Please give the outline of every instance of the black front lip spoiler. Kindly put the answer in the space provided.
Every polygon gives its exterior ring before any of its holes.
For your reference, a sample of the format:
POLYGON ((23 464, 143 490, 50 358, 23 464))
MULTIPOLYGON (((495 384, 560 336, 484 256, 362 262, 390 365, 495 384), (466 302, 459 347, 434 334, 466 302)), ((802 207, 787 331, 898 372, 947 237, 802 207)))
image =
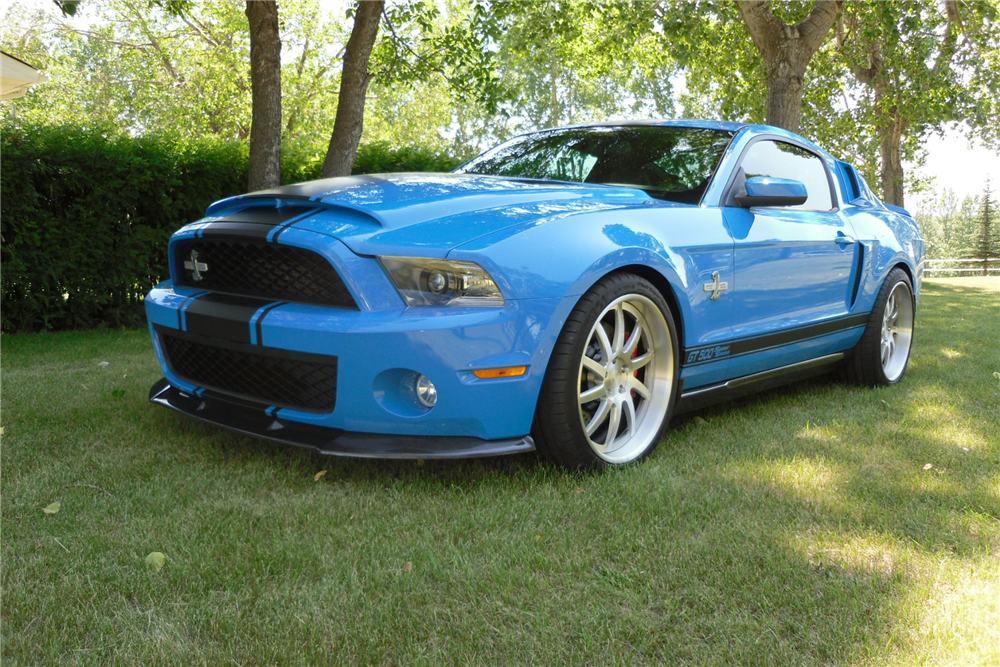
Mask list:
POLYGON ((262 409, 233 403, 214 397, 197 397, 176 389, 164 378, 152 386, 149 397, 151 402, 200 420, 244 434, 285 444, 312 449, 327 455, 368 458, 400 459, 465 458, 523 453, 533 451, 536 447, 531 436, 501 440, 485 440, 471 437, 451 436, 417 436, 357 433, 282 420, 264 414, 262 409))

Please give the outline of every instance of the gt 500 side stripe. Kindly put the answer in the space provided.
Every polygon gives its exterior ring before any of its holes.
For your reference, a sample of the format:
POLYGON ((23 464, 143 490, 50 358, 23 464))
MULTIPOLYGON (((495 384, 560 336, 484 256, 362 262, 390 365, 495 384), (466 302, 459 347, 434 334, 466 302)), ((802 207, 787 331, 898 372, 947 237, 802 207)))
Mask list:
POLYGON ((741 356, 769 349, 793 344, 809 339, 830 334, 865 325, 869 318, 869 312, 830 320, 816 324, 807 325, 775 333, 720 342, 709 345, 686 348, 682 354, 682 365, 691 366, 714 362, 721 359, 741 356))

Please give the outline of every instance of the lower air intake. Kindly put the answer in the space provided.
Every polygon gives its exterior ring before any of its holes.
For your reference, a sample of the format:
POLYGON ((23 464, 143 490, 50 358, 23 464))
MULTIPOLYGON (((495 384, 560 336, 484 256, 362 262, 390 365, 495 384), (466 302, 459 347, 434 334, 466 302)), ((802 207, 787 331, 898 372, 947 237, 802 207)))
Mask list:
POLYGON ((258 346, 218 341, 185 334, 178 335, 160 330, 160 337, 163 351, 170 368, 179 378, 207 389, 234 397, 268 405, 324 413, 333 411, 336 400, 338 357, 275 350, 258 346))

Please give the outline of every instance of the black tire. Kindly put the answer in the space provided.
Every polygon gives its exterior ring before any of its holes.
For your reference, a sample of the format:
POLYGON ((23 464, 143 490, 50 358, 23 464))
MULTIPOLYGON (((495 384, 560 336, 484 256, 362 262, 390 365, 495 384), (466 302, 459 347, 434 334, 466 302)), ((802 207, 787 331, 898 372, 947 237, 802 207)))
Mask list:
POLYGON ((867 386, 888 386, 898 383, 905 373, 912 348, 915 307, 912 285, 908 274, 898 266, 889 272, 876 299, 863 335, 842 367, 842 378, 849 383, 867 386))
POLYGON ((553 463, 573 469, 625 465, 648 456, 658 444, 676 402, 679 372, 678 340, 673 316, 662 294, 649 282, 633 274, 611 274, 597 283, 580 300, 568 318, 553 350, 536 411, 534 435, 539 453, 553 463))

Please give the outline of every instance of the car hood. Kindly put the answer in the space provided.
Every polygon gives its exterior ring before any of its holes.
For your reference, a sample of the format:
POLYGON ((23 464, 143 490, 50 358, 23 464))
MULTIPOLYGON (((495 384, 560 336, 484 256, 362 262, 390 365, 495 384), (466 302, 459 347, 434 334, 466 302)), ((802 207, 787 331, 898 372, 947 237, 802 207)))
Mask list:
POLYGON ((642 207, 685 206, 655 199, 635 188, 543 181, 468 174, 422 174, 384 174, 325 179, 256 192, 218 202, 210 207, 203 223, 226 220, 227 214, 252 206, 303 206, 306 200, 316 207, 306 215, 297 217, 289 226, 335 237, 360 255, 399 255, 443 257, 452 249, 481 237, 516 225, 539 224, 550 219, 600 210, 642 207))

